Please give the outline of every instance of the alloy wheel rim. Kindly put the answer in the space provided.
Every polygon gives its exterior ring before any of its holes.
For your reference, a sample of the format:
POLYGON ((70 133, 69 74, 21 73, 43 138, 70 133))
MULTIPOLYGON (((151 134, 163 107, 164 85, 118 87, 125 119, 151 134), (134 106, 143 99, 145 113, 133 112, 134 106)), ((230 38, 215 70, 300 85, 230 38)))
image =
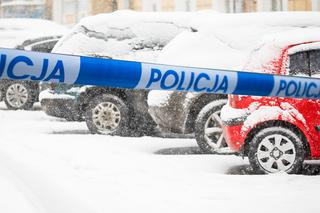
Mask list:
POLYGON ((12 107, 19 108, 23 107, 27 102, 28 98, 28 91, 26 87, 24 85, 20 84, 13 84, 9 86, 6 93, 6 97, 7 101, 12 107))
POLYGON ((215 112, 210 116, 206 122, 205 126, 204 135, 206 141, 209 146, 215 150, 223 147, 225 144, 226 143, 223 134, 222 125, 222 121, 220 117, 220 111, 216 111, 218 112, 215 112))
POLYGON ((97 128, 101 133, 108 134, 114 132, 118 127, 120 123, 121 119, 121 114, 119 108, 114 104, 110 102, 105 102, 98 104, 92 111, 92 118, 93 122, 97 128))
POLYGON ((289 170, 295 162, 296 156, 296 152, 294 144, 290 139, 282 135, 278 134, 274 134, 264 138, 261 142, 258 147, 257 156, 258 161, 261 167, 266 171, 270 173, 274 173, 282 171, 285 172, 289 170))

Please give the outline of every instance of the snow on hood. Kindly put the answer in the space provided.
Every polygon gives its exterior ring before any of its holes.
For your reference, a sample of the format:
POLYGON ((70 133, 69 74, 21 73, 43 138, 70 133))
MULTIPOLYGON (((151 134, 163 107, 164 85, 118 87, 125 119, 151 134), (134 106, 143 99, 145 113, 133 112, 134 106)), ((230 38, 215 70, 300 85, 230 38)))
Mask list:
POLYGON ((281 49, 289 45, 311 41, 320 40, 320 13, 314 12, 275 12, 271 13, 256 13, 234 14, 207 14, 200 17, 196 17, 191 24, 198 32, 184 32, 171 41, 164 49, 158 59, 159 63, 222 69, 229 69, 234 70, 239 69, 254 70, 261 65, 270 61, 280 54, 281 49))
POLYGON ((159 51, 178 34, 183 31, 190 30, 190 22, 192 17, 198 13, 176 12, 144 12, 122 11, 118 11, 113 13, 102 14, 85 18, 81 20, 79 24, 73 28, 72 32, 61 39, 55 47, 53 51, 59 53, 82 55, 92 55, 107 56, 118 59, 146 61, 150 62, 154 61, 159 51))
POLYGON ((65 27, 51 21, 39 19, 15 18, 0 18, 0 47, 7 48, 14 48, 21 43, 26 40, 46 36, 50 36, 63 35, 69 30, 65 27))

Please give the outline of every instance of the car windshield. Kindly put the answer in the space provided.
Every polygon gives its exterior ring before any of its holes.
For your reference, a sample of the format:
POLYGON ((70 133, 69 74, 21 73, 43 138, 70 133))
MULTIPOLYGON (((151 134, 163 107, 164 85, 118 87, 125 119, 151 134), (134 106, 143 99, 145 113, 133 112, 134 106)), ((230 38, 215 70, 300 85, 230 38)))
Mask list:
POLYGON ((281 213, 320 212, 316 199, 320 189, 320 36, 320 0, 0 0, 0 209, 0 213, 205 213, 281 213))

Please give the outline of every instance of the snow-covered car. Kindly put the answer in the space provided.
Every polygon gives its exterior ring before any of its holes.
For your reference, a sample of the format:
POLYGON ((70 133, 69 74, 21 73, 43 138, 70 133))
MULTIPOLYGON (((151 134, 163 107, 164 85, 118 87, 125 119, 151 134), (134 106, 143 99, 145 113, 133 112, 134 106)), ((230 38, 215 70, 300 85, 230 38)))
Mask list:
MULTIPOLYGON (((183 31, 191 31, 188 24, 193 13, 152 13, 125 11, 120 11, 110 14, 102 14, 83 19, 78 25, 74 27, 71 33, 63 37, 55 47, 53 52, 107 58, 149 62, 154 62, 162 48, 177 35, 183 31)), ((149 92, 142 90, 136 91, 112 88, 93 86, 84 86, 56 85, 56 87, 41 93, 41 103, 45 111, 48 115, 65 118, 68 120, 85 120, 91 133, 119 135, 137 134, 138 135, 151 133, 156 125, 148 112, 147 96, 149 92)))
POLYGON ((148 98, 149 111, 154 120, 159 126, 162 132, 181 134, 190 134, 195 133, 199 146, 204 153, 214 153, 219 149, 226 146, 222 132, 222 129, 220 119, 220 111, 223 105, 227 103, 227 95, 221 95, 180 92, 151 91, 148 98))
MULTIPOLYGON (((223 124, 223 128, 227 143, 231 149, 248 157, 253 170, 258 173, 273 173, 281 171, 288 173, 298 173, 302 170, 302 165, 305 159, 319 159, 320 153, 320 136, 319 132, 320 120, 319 114, 320 108, 319 100, 311 99, 242 96, 230 95, 228 104, 222 108, 221 116, 223 124)), ((244 69, 254 71, 259 71, 264 73, 310 77, 319 77, 320 71, 320 26, 312 26, 312 17, 305 25, 299 24, 295 26, 283 28, 276 33, 272 33, 265 37, 259 45, 252 53, 244 69)), ((300 84, 292 81, 287 85, 282 85, 277 92, 279 94, 294 95, 297 97, 302 94, 306 94, 311 98, 315 98, 319 97, 319 86, 314 84, 300 84)))
MULTIPOLYGON (((166 46, 159 57, 158 62, 167 64, 232 70, 243 70, 249 58, 259 47, 258 40, 270 33, 285 29, 291 29, 295 27, 316 26, 320 25, 315 20, 320 17, 318 13, 289 13, 262 13, 240 14, 210 14, 205 18, 201 17, 196 20, 192 24, 195 29, 193 32, 184 32, 178 36, 166 46)), ((222 107, 227 103, 227 96, 222 95, 199 93, 190 93, 159 91, 150 91, 148 101, 150 114, 158 125, 165 131, 186 134, 194 133, 198 144, 202 151, 206 153, 212 153, 223 150, 227 145, 222 133, 222 123, 219 115, 222 107)))
MULTIPOLYGON (((42 88, 46 84, 42 84, 38 82, 30 81, 17 81, 2 79, 4 80, 0 80, 0 94, 2 94, 0 97, 5 103, 8 109, 14 109, 12 110, 22 109, 27 110, 32 108, 33 104, 39 100, 39 93, 42 88)), ((34 39, 30 39, 17 46, 16 49, 25 50, 35 51, 40 52, 51 52, 54 46, 58 41, 61 36, 53 36, 51 37, 43 37, 34 39)))
MULTIPOLYGON (((13 48, 22 50, 26 50, 44 52, 51 52, 54 46, 62 35, 67 32, 66 28, 50 21, 35 19, 0 19, 0 48, 13 48)), ((22 81, 0 80, 0 99, 4 101, 8 109, 30 109, 37 100, 38 102, 39 90, 39 83, 30 81, 22 81)))
MULTIPOLYGON (((214 153, 227 146, 226 145, 222 132, 220 116, 221 107, 227 103, 227 95, 201 93, 162 91, 151 91, 148 96, 149 111, 154 120, 160 128, 162 132, 179 134, 194 134, 201 150, 205 153, 214 153)), ((219 26, 224 20, 229 19, 230 15, 208 13, 207 15, 195 18, 192 23, 193 31, 181 33, 166 46, 158 57, 158 62, 173 65, 180 65, 194 67, 201 67, 227 69, 234 69, 240 65, 244 57, 238 53, 240 48, 229 46, 228 42, 232 42, 235 38, 229 36, 225 36, 226 42, 221 41, 219 33, 228 35, 224 27, 219 26), (231 57, 238 59, 231 63, 226 59, 231 57)))

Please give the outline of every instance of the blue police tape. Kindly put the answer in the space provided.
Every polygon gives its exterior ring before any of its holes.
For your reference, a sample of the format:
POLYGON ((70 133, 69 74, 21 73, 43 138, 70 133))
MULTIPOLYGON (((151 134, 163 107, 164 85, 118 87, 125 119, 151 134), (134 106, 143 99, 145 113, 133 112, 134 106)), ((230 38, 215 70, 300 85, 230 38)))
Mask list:
POLYGON ((83 85, 93 85, 120 88, 135 89, 166 90, 196 92, 261 96, 271 96, 297 98, 320 99, 320 79, 254 73, 212 69, 195 68, 191 67, 175 66, 106 59, 67 55, 32 52, 9 49, 0 49, 0 79, 23 80, 29 80, 61 83, 83 85))

